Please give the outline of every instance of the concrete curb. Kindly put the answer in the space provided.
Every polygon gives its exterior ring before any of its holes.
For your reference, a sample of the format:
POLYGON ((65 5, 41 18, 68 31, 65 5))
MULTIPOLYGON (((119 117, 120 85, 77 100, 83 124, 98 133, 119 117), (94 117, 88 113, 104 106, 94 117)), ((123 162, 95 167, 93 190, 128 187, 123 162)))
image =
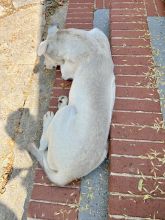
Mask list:
MULTIPOLYGON (((108 181, 109 173, 108 169, 109 165, 109 161, 107 160, 106 160, 95 170, 87 176, 83 178, 82 178, 81 182, 80 201, 79 215, 78 218, 80 220, 106 220, 108 217, 108 181)), ((107 9, 99 9, 94 12, 94 18, 93 25, 94 29, 96 27, 100 29, 109 37, 109 10, 107 9)))
POLYGON ((151 41, 153 52, 153 56, 155 63, 156 68, 158 72, 159 75, 160 73, 160 78, 158 84, 158 89, 159 91, 161 108, 164 120, 165 120, 165 49, 164 45, 165 39, 165 17, 148 17, 147 19, 151 36, 151 41))

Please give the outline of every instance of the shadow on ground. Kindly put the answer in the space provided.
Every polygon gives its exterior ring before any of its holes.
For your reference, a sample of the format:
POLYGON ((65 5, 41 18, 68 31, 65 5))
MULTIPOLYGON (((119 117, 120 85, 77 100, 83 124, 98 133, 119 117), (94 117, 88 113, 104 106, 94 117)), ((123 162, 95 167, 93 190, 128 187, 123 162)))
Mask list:
POLYGON ((17 220, 17 218, 14 212, 8 207, 4 204, 0 203, 0 210, 5 213, 5 212, 8 213, 4 218, 1 218, 1 220, 9 220, 7 219, 17 220))
MULTIPOLYGON (((15 155, 14 166, 12 174, 11 174, 8 182, 7 189, 8 191, 8 186, 11 187, 14 180, 15 182, 15 179, 18 183, 18 188, 13 189, 17 195, 16 198, 18 199, 19 195, 25 199, 24 203, 20 204, 24 207, 20 207, 23 211, 23 215, 22 219, 27 219, 26 212, 28 205, 28 203, 32 189, 33 178, 34 174, 34 168, 36 164, 36 162, 32 163, 31 159, 26 150, 28 143, 35 139, 39 136, 38 132, 38 128, 40 127, 39 123, 39 119, 34 116, 31 115, 29 109, 27 108, 21 108, 14 112, 9 115, 6 126, 6 131, 12 140, 14 140, 15 144, 14 155, 15 155), (23 194, 22 196, 22 192, 23 190, 23 194), (21 118, 21 120, 18 119, 21 118)), ((4 213, 4 219, 12 220, 13 218, 8 212, 8 208, 4 213)), ((12 198, 13 203, 15 199, 12 198)))

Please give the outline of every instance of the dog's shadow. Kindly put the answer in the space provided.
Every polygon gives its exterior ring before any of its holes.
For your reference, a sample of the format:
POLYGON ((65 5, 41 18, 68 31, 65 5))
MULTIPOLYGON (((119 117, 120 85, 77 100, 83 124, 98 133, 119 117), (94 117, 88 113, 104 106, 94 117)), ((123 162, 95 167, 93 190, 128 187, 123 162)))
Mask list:
POLYGON ((9 135, 11 139, 15 141, 19 149, 19 150, 23 151, 26 150, 27 144, 33 141, 34 140, 36 140, 38 130, 37 128, 38 124, 37 120, 37 116, 33 116, 30 112, 28 108, 19 108, 18 110, 11 113, 8 117, 5 129, 6 129, 7 134, 9 135))
POLYGON ((16 214, 8 207, 7 206, 7 205, 0 202, 0 209, 2 212, 0 214, 0 219, 3 220, 7 220, 12 219, 13 220, 17 220, 16 214))
MULTIPOLYGON (((24 190, 26 190, 26 201, 29 201, 30 197, 30 193, 32 190, 32 185, 31 183, 34 176, 34 166, 35 166, 37 162, 33 161, 31 157, 27 151, 27 147, 29 143, 33 141, 38 136, 37 121, 36 117, 30 114, 29 109, 25 108, 21 108, 16 111, 11 113, 8 117, 6 125, 6 131, 10 137, 15 142, 14 149, 14 161, 13 170, 11 174, 9 180, 9 184, 12 180, 17 182, 18 177, 24 190)), ((25 202, 24 208, 26 211, 28 203, 28 202, 25 202)), ((26 214, 28 214, 24 212, 23 220, 24 219, 26 219, 26 214)))

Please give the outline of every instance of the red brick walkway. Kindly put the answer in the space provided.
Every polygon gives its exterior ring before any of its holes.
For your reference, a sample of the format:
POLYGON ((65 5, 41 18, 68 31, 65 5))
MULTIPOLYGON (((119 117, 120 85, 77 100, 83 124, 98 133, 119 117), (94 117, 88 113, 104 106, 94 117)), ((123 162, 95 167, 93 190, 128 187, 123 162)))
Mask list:
MULTIPOLYGON (((137 219, 142 218, 161 219, 165 219, 165 182, 164 175, 165 169, 164 154, 163 150, 165 138, 165 133, 162 129, 156 130, 156 121, 162 121, 162 116, 160 112, 159 96, 156 89, 151 89, 151 77, 146 77, 147 73, 152 72, 153 66, 152 52, 150 44, 147 21, 147 16, 165 16, 165 8, 164 3, 160 0, 70 0, 66 24, 67 28, 72 27, 86 29, 92 29, 94 9, 101 8, 111 8, 111 45, 116 77, 117 90, 111 130, 110 157, 110 174, 109 189, 110 193, 109 202, 109 219, 137 219)), ((63 188, 55 187, 49 182, 44 173, 40 168, 36 168, 36 174, 34 182, 34 186, 28 212, 28 217, 41 219, 70 220, 77 219, 80 188, 80 183, 75 183, 63 188)), ((59 70, 57 70, 56 79, 52 93, 52 98, 50 104, 50 110, 56 111, 57 107, 57 96, 68 94, 70 83, 61 80, 59 70)))

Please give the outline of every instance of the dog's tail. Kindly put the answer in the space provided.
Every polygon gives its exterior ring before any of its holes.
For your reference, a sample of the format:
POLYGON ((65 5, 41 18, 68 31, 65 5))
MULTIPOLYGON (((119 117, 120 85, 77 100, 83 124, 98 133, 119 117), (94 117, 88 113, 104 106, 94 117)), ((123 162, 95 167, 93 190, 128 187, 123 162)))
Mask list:
POLYGON ((28 152, 35 157, 41 166, 43 169, 44 167, 43 159, 44 155, 44 151, 40 151, 36 146, 34 143, 30 143, 27 148, 28 152))

